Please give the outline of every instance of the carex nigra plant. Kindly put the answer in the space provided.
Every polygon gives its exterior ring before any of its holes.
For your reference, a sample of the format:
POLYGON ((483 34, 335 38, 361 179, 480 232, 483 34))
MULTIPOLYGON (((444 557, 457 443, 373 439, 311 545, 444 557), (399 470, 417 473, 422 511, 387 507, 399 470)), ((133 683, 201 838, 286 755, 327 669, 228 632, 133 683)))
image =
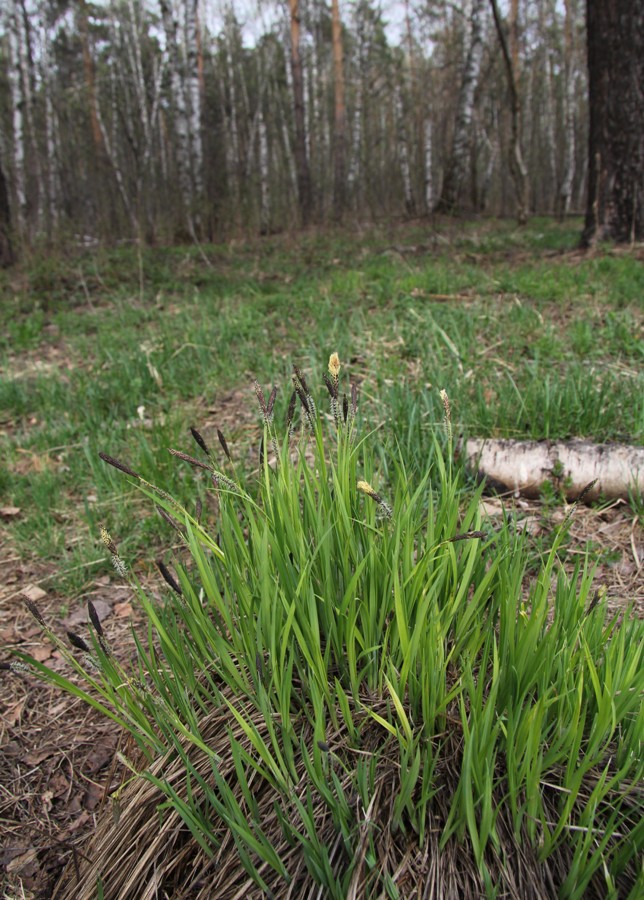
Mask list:
MULTIPOLYGON (((234 896, 250 884, 259 896, 313 896, 314 887, 331 897, 492 896, 577 898, 636 889, 641 843, 642 623, 628 614, 611 619, 582 562, 569 577, 560 569, 557 554, 567 522, 556 537, 534 580, 527 584, 524 540, 507 521, 494 529, 480 519, 480 488, 470 493, 452 459, 451 404, 443 392, 446 435, 437 435, 425 473, 412 481, 401 453, 386 466, 387 480, 377 465, 376 436, 358 428, 358 386, 342 387, 340 360, 333 353, 324 380, 329 403, 314 399, 306 373, 295 366, 285 421, 276 421, 277 390, 254 385, 263 432, 256 470, 244 471, 220 430, 217 452, 197 429, 191 429, 198 455, 172 449, 177 464, 193 466, 210 481, 215 519, 145 480, 125 463, 102 455, 149 498, 180 538, 177 557, 157 565, 168 593, 163 605, 153 601, 105 529, 102 537, 119 573, 130 581, 148 627, 135 635, 136 659, 123 663, 91 608, 88 640, 70 636, 71 648, 48 630, 85 686, 20 653, 17 663, 84 699, 131 733, 141 753, 130 766, 156 788, 152 804, 188 828, 198 865, 187 866, 187 854, 165 854, 167 879, 173 858, 198 896, 234 896)), ((90 871, 113 896, 127 896, 119 856, 90 871)))

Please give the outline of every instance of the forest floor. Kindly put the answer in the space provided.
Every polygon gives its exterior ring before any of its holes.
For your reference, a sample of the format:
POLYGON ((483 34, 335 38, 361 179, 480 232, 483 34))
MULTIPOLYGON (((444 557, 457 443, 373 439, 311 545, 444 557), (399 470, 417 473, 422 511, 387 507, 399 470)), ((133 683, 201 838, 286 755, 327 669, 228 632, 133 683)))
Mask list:
MULTIPOLYGON (((152 561, 168 553, 176 536, 98 456, 100 450, 124 460, 151 481, 186 495, 185 472, 166 451, 171 446, 192 454, 189 426, 196 426, 214 447, 221 429, 239 466, 255 467, 260 433, 252 383, 284 383, 294 361, 307 373, 323 373, 330 352, 336 350, 361 390, 361 416, 387 446, 398 445, 419 469, 443 413, 437 389, 447 388, 460 432, 474 436, 571 438, 644 444, 644 249, 640 247, 581 254, 576 248, 581 223, 534 220, 527 229, 486 221, 372 228, 359 234, 335 232, 231 242, 219 247, 109 250, 33 256, 29 263, 0 275, 0 443, 4 461, 0 474, 0 662, 8 663, 12 649, 23 650, 56 670, 65 662, 24 605, 29 598, 56 633, 86 633, 87 601, 91 599, 118 654, 125 660, 132 652, 131 630, 144 620, 130 589, 120 583, 98 534, 104 523, 147 591, 161 601, 165 590, 152 561)), ((26 674, 1 671, 0 682, 0 895, 6 898, 50 897, 62 865, 74 863, 112 791, 126 777, 116 752, 122 739, 117 728, 81 703, 26 674)), ((616 611, 632 603, 644 615, 644 497, 578 508, 563 555, 567 566, 588 559, 616 611)), ((485 513, 492 518, 511 506, 539 555, 567 508, 555 485, 546 484, 540 501, 487 497, 485 513)), ((197 479, 189 489, 208 504, 205 482, 197 479)), ((288 391, 276 403, 276 416, 284 416, 288 391)))

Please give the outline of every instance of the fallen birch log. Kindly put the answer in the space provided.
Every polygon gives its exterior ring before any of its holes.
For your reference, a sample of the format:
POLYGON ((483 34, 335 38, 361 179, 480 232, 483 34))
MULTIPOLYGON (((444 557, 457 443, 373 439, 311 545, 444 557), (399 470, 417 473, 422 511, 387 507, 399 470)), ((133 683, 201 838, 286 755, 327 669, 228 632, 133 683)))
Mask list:
POLYGON ((594 444, 583 441, 560 442, 489 439, 468 439, 465 444, 466 465, 486 479, 495 490, 511 491, 529 497, 538 497, 545 482, 549 481, 562 491, 569 500, 575 500, 589 483, 596 480, 595 484, 583 498, 589 502, 599 497, 628 499, 630 490, 644 494, 644 448, 617 444, 594 444))

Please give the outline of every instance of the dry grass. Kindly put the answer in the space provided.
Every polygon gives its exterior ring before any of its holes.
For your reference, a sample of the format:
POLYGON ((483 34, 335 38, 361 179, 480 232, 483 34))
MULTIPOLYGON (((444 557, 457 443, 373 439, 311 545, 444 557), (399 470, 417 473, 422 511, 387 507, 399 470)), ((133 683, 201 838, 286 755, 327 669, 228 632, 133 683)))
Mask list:
MULTIPOLYGON (((105 900, 153 900, 162 896, 176 900, 262 900, 265 896, 289 900, 307 900, 326 896, 309 875, 300 844, 286 842, 276 807, 280 797, 268 781, 257 779, 253 785, 258 812, 256 822, 280 855, 291 878, 288 884, 267 866, 255 861, 270 890, 264 893, 245 873, 231 832, 222 828, 217 836, 220 843, 210 858, 195 842, 175 809, 157 810, 165 798, 160 789, 141 776, 125 788, 112 810, 105 810, 81 855, 69 864, 53 896, 54 900, 95 900, 100 877, 105 900)), ((362 741, 361 751, 344 751, 345 735, 337 732, 329 736, 329 766, 333 766, 345 793, 351 796, 355 753, 369 755, 379 750, 371 802, 365 810, 357 796, 351 797, 357 852, 350 859, 324 798, 314 796, 311 810, 320 842, 329 849, 330 862, 337 878, 351 870, 347 899, 386 897, 377 884, 386 875, 402 897, 423 900, 474 900, 486 896, 486 887, 467 843, 461 844, 454 837, 441 849, 440 840, 460 773, 461 741, 460 721, 456 709, 448 719, 448 732, 435 738, 445 746, 434 778, 437 786, 424 847, 408 835, 391 829, 392 809, 398 787, 399 749, 397 742, 367 716, 358 723, 362 741), (365 864, 371 838, 375 855, 370 867, 365 864)), ((540 900, 557 895, 569 869, 568 848, 564 845, 544 863, 539 860, 526 833, 516 837, 508 814, 496 822, 501 843, 499 851, 489 850, 485 858, 499 897, 509 900, 540 900)), ((237 788, 228 731, 252 753, 243 731, 224 708, 213 710, 203 723, 201 733, 210 748, 222 757, 221 772, 244 805, 241 793, 237 788)), ((179 758, 166 757, 153 763, 151 773, 166 780, 185 797, 185 766, 179 758)), ((212 780, 211 760, 192 747, 188 751, 197 772, 207 780, 212 780)), ((300 759, 298 783, 293 786, 293 794, 306 801, 308 777, 300 759)), ((587 898, 605 897, 605 887, 599 879, 588 888, 587 898)), ((313 739, 312 728, 300 720, 302 745, 308 747, 313 739)), ((262 736, 268 738, 263 719, 249 708, 244 711, 252 717, 262 736)), ((282 811, 292 824, 297 822, 297 808, 282 804, 282 811)), ((373 710, 384 714, 386 702, 364 697, 373 710)), ((626 891, 633 885, 636 873, 629 872, 622 881, 626 891)), ((594 786, 592 772, 586 784, 585 803, 594 786)), ((637 819, 641 796, 633 798, 633 819, 637 819)), ((554 819, 556 789, 551 789, 554 819)), ((231 700, 235 697, 225 688, 222 693, 231 700)))

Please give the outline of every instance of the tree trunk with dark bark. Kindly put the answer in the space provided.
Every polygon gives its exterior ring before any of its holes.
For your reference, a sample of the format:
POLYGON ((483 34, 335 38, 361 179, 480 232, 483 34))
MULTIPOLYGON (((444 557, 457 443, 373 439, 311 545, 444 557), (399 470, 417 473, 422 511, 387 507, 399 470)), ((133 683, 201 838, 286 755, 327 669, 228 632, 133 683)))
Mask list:
POLYGON ((589 165, 586 219, 582 239, 583 246, 589 246, 600 240, 610 240, 623 243, 644 239, 644 0, 587 0, 587 35, 590 125, 589 132, 589 165))
POLYGON ((338 0, 332 0, 332 36, 334 71, 334 128, 333 132, 334 182, 333 201, 335 221, 341 221, 346 205, 346 120, 342 31, 338 0))
POLYGON ((519 225, 526 225, 528 215, 528 172, 523 155, 521 138, 522 130, 522 108, 518 80, 518 52, 517 27, 518 5, 517 0, 512 0, 510 12, 510 28, 511 46, 509 50, 498 8, 497 0, 490 0, 496 29, 502 53, 510 96, 511 114, 511 143, 509 163, 510 172, 514 183, 516 196, 517 221, 519 225))
POLYGON ((0 161, 0 267, 6 267, 12 264, 14 260, 12 245, 10 236, 11 228, 11 221, 8 189, 7 184, 2 166, 0 161))

